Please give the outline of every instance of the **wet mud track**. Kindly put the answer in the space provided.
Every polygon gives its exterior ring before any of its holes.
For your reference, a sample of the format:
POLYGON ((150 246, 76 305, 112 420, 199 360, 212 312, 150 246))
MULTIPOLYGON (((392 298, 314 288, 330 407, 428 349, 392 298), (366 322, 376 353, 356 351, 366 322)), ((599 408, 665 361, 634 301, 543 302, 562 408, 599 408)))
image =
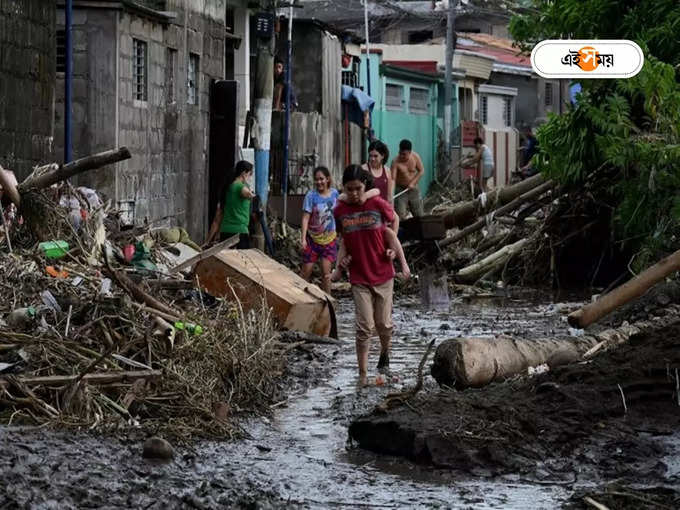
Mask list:
MULTIPOLYGON (((0 508, 362 508, 556 508, 569 499, 577 486, 525 478, 517 471, 494 472, 482 469, 463 474, 413 462, 402 457, 371 453, 348 441, 347 429, 353 419, 370 411, 389 391, 398 391, 415 383, 416 368, 431 338, 441 340, 459 335, 490 336, 499 333, 534 337, 565 333, 568 328, 558 307, 517 301, 456 303, 449 312, 422 311, 417 300, 402 299, 395 304, 395 336, 391 360, 391 372, 386 385, 376 387, 373 369, 371 386, 357 389, 351 302, 341 299, 338 315, 343 345, 318 347, 315 354, 301 354, 290 370, 307 379, 308 389, 279 403, 271 419, 257 419, 244 424, 250 439, 232 443, 200 442, 189 448, 178 448, 174 462, 161 465, 142 460, 140 438, 121 440, 65 432, 0 429, 0 508)), ((439 391, 428 376, 423 395, 439 391)), ((372 368, 377 362, 377 340, 369 360, 372 368)))

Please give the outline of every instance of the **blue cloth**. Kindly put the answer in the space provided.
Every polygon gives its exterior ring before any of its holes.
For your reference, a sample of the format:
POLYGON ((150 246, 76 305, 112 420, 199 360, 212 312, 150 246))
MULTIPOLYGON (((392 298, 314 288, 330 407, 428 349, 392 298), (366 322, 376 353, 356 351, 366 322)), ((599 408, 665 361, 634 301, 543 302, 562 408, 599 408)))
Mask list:
POLYGON ((582 89, 582 87, 580 83, 573 83, 569 88, 570 101, 574 106, 577 102, 577 97, 576 99, 577 94, 581 93, 582 89))
POLYGON ((351 87, 346 85, 342 85, 341 97, 342 101, 348 104, 348 115, 349 121, 363 127, 364 124, 363 119, 364 112, 368 110, 372 111, 375 105, 375 100, 363 91, 360 89, 351 87))
POLYGON ((303 204, 303 211, 311 215, 308 226, 308 232, 314 242, 321 245, 327 245, 337 237, 335 219, 333 213, 339 194, 338 190, 332 188, 329 197, 323 197, 315 190, 309 191, 306 195, 303 204))

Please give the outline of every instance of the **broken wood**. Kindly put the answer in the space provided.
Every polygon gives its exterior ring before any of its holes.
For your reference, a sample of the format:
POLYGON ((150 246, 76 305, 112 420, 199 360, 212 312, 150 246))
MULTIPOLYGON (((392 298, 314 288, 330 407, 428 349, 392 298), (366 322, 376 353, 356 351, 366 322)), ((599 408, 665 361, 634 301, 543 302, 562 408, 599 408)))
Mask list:
POLYGON ((680 270, 680 249, 644 271, 629 281, 597 299, 594 303, 589 304, 571 313, 568 317, 569 324, 573 327, 582 329, 597 321, 619 307, 645 294, 648 290, 673 272, 680 270))
POLYGON ((14 176, 13 172, 6 170, 0 165, 0 185, 3 191, 14 204, 18 207, 20 204, 20 195, 17 186, 17 182, 14 176))
POLYGON ((169 274, 174 274, 188 267, 190 267, 202 260, 216 254, 225 249, 231 248, 231 247, 239 243, 240 236, 237 234, 207 249, 175 266, 168 271, 169 274))
MULTIPOLYGON (((162 370, 141 370, 139 371, 130 371, 99 373, 91 373, 83 376, 81 380, 93 385, 101 385, 119 382, 129 382, 141 379, 153 379, 161 377, 162 370)), ((21 385, 30 386, 44 385, 59 386, 72 383, 80 377, 80 373, 75 375, 55 376, 19 377, 14 377, 21 385)), ((10 375, 4 378, 0 378, 0 388, 6 388, 10 383, 10 375)))
POLYGON ((76 175, 114 163, 131 158, 131 154, 127 147, 121 147, 81 158, 64 165, 60 165, 57 169, 43 174, 28 178, 21 183, 18 187, 18 193, 24 193, 31 189, 42 189, 57 183, 68 179, 76 175))
POLYGON ((449 229, 457 227, 460 228, 471 224, 482 214, 493 210, 508 203, 531 190, 544 183, 546 179, 540 174, 536 175, 517 184, 500 188, 487 194, 483 194, 473 200, 465 202, 461 202, 443 214, 445 227, 449 229), (486 200, 486 204, 482 203, 486 200))
POLYGON ((283 331, 277 335, 277 340, 281 342, 290 343, 297 343, 301 342, 304 344, 337 345, 342 345, 344 342, 332 338, 301 331, 283 331))
MULTIPOLYGON (((516 209, 521 205, 525 203, 539 198, 544 193, 550 190, 554 185, 553 181, 549 180, 525 193, 516 198, 507 204, 489 213, 492 216, 506 214, 516 209)), ((451 237, 450 237, 438 243, 441 248, 460 240, 472 233, 482 229, 488 224, 487 216, 466 227, 451 237)))
POLYGON ((502 268, 509 259, 521 251, 527 243, 529 239, 522 239, 512 244, 507 245, 492 254, 477 262, 461 269, 455 276, 456 280, 462 283, 471 283, 477 281, 480 277, 493 270, 502 268))

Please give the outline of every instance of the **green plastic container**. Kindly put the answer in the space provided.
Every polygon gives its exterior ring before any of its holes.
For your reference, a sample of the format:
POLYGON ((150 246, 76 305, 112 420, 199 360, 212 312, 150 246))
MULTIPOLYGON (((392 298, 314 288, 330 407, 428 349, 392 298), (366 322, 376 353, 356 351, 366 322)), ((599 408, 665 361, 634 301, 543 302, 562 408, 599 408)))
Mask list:
POLYGON ((197 336, 203 333, 203 329, 202 326, 196 324, 190 323, 179 322, 175 322, 174 327, 178 330, 185 330, 191 335, 195 335, 197 336))
POLYGON ((57 259, 65 256, 69 248, 68 242, 59 240, 57 241, 53 241, 43 242, 39 244, 39 248, 47 259, 57 259))

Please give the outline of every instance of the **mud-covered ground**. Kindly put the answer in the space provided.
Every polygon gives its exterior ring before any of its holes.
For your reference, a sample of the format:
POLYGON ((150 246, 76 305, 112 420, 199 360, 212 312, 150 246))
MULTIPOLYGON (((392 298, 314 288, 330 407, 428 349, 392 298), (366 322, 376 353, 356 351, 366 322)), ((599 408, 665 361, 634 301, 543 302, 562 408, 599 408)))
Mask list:
MULTIPOLYGON (((484 388, 461 391, 437 389, 422 393, 407 405, 387 412, 374 411, 354 421, 349 433, 362 447, 378 452, 401 456, 476 477, 489 478, 513 476, 532 483, 564 487, 573 491, 571 508, 585 508, 584 497, 589 495, 593 500, 610 508, 680 508, 680 402, 678 373, 680 369, 680 317, 669 317, 669 327, 636 336, 627 344, 584 363, 572 364, 532 378, 520 378, 484 388)), ((624 320, 637 320, 664 313, 663 306, 678 300, 676 285, 669 285, 656 290, 640 302, 626 307, 604 322, 611 327, 624 320)))
MULTIPOLYGON (((247 439, 231 443, 199 442, 189 446, 176 445, 175 461, 157 465, 141 458, 143 436, 123 430, 115 438, 49 430, 0 429, 0 508, 493 508, 514 509, 580 506, 586 493, 610 508, 645 508, 647 498, 670 508, 678 507, 672 487, 678 482, 677 402, 670 397, 666 375, 652 372, 654 393, 632 385, 640 370, 623 354, 600 366, 603 357, 569 375, 568 367, 528 382, 515 381, 465 393, 443 393, 428 375, 422 395, 409 407, 373 418, 392 423, 384 433, 393 454, 375 453, 348 439, 348 427, 358 416, 366 415, 389 393, 413 386, 418 364, 431 338, 438 342, 458 335, 489 336, 499 333, 537 338, 567 333, 564 311, 574 308, 575 303, 547 304, 524 292, 521 298, 482 296, 456 299, 448 311, 422 311, 417 298, 400 298, 395 304, 395 331, 390 376, 385 385, 376 385, 377 344, 371 355, 371 386, 357 388, 351 303, 343 298, 338 309, 341 344, 293 351, 288 378, 281 389, 288 395, 273 406, 271 417, 246 420, 242 423, 247 439), (617 384, 623 386, 629 412, 623 412, 617 384), (605 481, 615 479, 622 483, 603 495, 605 481), (417 446, 428 433, 427 451, 417 446), (652 419, 658 413, 668 416, 665 422, 652 419)), ((669 339, 666 350, 646 358, 665 370, 664 356, 676 355, 669 339)), ((649 339, 640 339, 626 348, 644 345, 649 339)))

